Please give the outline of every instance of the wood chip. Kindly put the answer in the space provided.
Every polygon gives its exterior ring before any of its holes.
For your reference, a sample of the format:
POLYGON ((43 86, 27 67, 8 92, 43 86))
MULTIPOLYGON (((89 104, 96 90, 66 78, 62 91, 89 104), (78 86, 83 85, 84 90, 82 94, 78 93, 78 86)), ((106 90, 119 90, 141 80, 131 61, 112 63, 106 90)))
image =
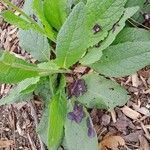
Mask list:
POLYGON ((134 120, 136 120, 141 116, 140 113, 139 113, 136 111, 126 106, 125 105, 122 109, 121 107, 122 112, 128 117, 134 120))
POLYGON ((0 140, 0 148, 7 148, 12 145, 13 145, 13 141, 11 140, 0 140))
POLYGON ((142 136, 139 138, 140 144, 139 150, 150 150, 150 144, 149 143, 144 136, 142 136))
POLYGON ((116 118, 116 112, 114 110, 114 109, 109 112, 111 112, 111 116, 114 124, 115 122, 116 124, 117 119, 116 118))
POLYGON ((132 80, 132 84, 134 87, 138 87, 140 84, 140 82, 137 74, 135 74, 131 76, 132 80))

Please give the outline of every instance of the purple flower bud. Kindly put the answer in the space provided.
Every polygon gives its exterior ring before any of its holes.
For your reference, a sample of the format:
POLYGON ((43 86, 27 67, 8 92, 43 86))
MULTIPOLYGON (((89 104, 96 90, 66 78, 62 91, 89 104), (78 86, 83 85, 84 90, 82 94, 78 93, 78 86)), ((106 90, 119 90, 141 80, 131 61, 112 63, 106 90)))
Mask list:
POLYGON ((95 34, 101 31, 102 29, 100 25, 96 24, 95 24, 93 28, 94 34, 95 34))
POLYGON ((73 112, 69 112, 68 115, 68 119, 74 121, 79 124, 81 122, 85 115, 84 114, 83 107, 81 105, 75 104, 74 107, 73 112))
POLYGON ((88 130, 88 136, 91 138, 95 137, 96 134, 94 129, 92 128, 94 127, 89 127, 88 130))
POLYGON ((91 138, 95 137, 96 134, 94 129, 93 126, 91 119, 88 117, 87 120, 88 134, 89 137, 91 138))

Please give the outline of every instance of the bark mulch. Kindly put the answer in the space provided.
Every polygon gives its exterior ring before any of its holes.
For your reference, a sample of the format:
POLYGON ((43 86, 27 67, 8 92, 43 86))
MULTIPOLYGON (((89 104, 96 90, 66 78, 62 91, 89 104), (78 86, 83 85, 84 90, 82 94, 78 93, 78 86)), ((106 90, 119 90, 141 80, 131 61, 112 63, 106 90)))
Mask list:
MULTIPOLYGON (((113 79, 111 80, 115 80, 122 85, 130 92, 131 98, 129 102, 125 106, 109 111, 100 110, 96 109, 91 110, 91 114, 101 147, 101 150, 150 150, 150 66, 148 66, 133 75, 122 78, 113 79)), ((42 115, 43 106, 41 101, 36 98, 30 102, 26 102, 5 106, 0 106, 0 150, 46 150, 46 148, 42 142, 40 138, 36 133, 35 129, 42 115)), ((7 23, 0 17, 0 49, 6 49, 19 55, 22 58, 34 62, 34 59, 27 53, 19 47, 17 35, 18 29, 14 26, 7 23)), ((12 85, 3 84, 0 87, 0 98, 4 97, 9 91, 12 85)), ((82 66, 78 66, 73 69, 77 72, 82 74, 87 68, 82 66)), ((24 0, 12 0, 17 6, 22 6, 24 0)), ((7 8, 0 3, 0 12, 7 8)), ((68 80, 72 81, 73 79, 69 76, 68 80)))

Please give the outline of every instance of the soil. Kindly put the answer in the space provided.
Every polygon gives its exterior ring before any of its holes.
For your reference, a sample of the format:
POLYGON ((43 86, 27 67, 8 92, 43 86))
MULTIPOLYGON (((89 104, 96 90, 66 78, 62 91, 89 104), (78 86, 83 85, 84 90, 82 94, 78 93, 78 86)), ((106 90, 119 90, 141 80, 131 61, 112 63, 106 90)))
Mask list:
MULTIPOLYGON (((133 75, 122 78, 113 79, 111 80, 116 80, 119 84, 123 85, 129 92, 131 96, 130 101, 124 106, 120 108, 115 108, 114 110, 108 111, 101 110, 95 109, 91 110, 91 115, 98 137, 99 141, 103 147, 103 149, 110 150, 112 149, 117 150, 150 150, 150 66, 148 66, 133 75), (114 141, 113 147, 108 141, 112 138, 119 140, 116 147, 114 141), (109 146, 107 148, 105 143, 109 146), (118 144, 120 141, 120 145, 118 144)), ((41 101, 36 98, 33 98, 32 102, 26 102, 5 106, 0 106, 0 150, 46 150, 46 147, 45 147, 36 133, 35 128, 40 119, 42 115, 43 106, 41 101)), ((19 47, 17 35, 18 29, 14 26, 7 23, 0 17, 0 48, 9 50, 14 52, 25 59, 29 60, 32 62, 34 61, 31 56, 19 47)), ((11 85, 2 84, 0 87, 0 98, 4 96, 10 91, 11 85)), ((74 68, 75 71, 83 73, 87 68, 82 66, 78 66, 74 68)), ((18 6, 22 6, 24 0, 12 0, 12 2, 18 6)), ((0 12, 7 8, 0 3, 0 12)), ((68 78, 69 81, 70 79, 72 83, 72 77, 68 78)))

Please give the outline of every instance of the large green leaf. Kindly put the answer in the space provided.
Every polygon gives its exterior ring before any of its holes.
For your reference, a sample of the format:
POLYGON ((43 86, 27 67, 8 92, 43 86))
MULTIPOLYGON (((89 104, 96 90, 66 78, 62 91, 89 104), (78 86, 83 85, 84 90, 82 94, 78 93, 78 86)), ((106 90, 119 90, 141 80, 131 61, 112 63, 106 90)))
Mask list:
POLYGON ((111 46, 104 51, 103 52, 103 56, 102 56, 100 61, 96 62, 96 63, 91 65, 92 68, 96 71, 107 76, 115 77, 119 77, 129 75, 134 73, 145 66, 150 64, 150 43, 149 41, 147 42, 127 42, 111 46))
POLYGON ((80 61, 81 64, 85 65, 89 65, 96 62, 96 61, 100 60, 100 59, 102 55, 102 50, 106 49, 109 45, 110 46, 115 39, 119 32, 124 28, 126 20, 135 14, 135 13, 138 9, 138 7, 130 7, 132 8, 127 8, 124 13, 122 17, 118 22, 110 32, 109 30, 109 33, 106 39, 99 44, 99 47, 90 48, 88 51, 88 52, 80 61))
POLYGON ((41 22, 44 26, 45 30, 49 36, 51 38, 49 39, 54 39, 54 33, 51 26, 49 24, 46 19, 44 15, 43 6, 43 1, 41 0, 33 0, 33 6, 32 6, 34 11, 40 20, 41 22))
POLYGON ((39 33, 36 32, 32 30, 23 31, 25 30, 20 30, 19 33, 19 38, 20 42, 19 43, 22 49, 23 49, 29 53, 36 59, 40 61, 45 61, 49 60, 50 52, 50 48, 47 38, 39 33))
POLYGON ((108 31, 112 29, 114 24, 118 21, 123 13, 124 9, 124 6, 126 2, 126 0, 88 0, 86 5, 87 13, 87 21, 88 31, 87 36, 89 37, 88 46, 92 46, 96 44, 100 41, 104 39, 108 34, 108 31), (94 33, 93 29, 95 25, 99 25, 100 27, 100 31, 94 34, 94 33))
POLYGON ((50 25, 56 29, 59 30, 61 27, 66 18, 67 14, 67 0, 44 0, 44 12, 45 16, 47 19, 50 25))
POLYGON ((85 36, 86 30, 85 11, 85 7, 83 3, 81 2, 78 4, 77 4, 62 27, 58 35, 57 42, 56 52, 57 58, 57 62, 61 67, 66 68, 70 67, 72 65, 77 62, 86 51, 87 45, 87 36, 85 36))
POLYGON ((36 65, 30 64, 23 60, 15 57, 15 55, 11 54, 10 53, 5 51, 6 52, 2 52, 2 49, 0 52, 0 82, 3 83, 17 83, 27 78, 34 77, 38 76, 38 73, 36 65))
POLYGON ((62 141, 63 137, 63 132, 64 124, 66 116, 66 111, 67 109, 66 104, 66 100, 64 96, 65 95, 61 95, 63 94, 58 92, 58 94, 54 95, 52 99, 52 102, 50 104, 49 111, 50 117, 49 115, 48 131, 48 147, 51 148, 56 147, 58 148, 62 141))
POLYGON ((146 42, 150 41, 150 32, 144 29, 138 28, 132 28, 126 27, 128 28, 124 28, 118 35, 113 43, 113 45, 115 45, 119 43, 130 42, 141 42, 148 41, 146 42))
MULTIPOLYGON (((49 109, 46 107, 43 112, 43 114, 39 124, 38 125, 37 129, 36 130, 39 135, 44 143, 45 143, 46 146, 48 146, 48 125, 49 113, 49 109)), ((60 145, 55 145, 54 147, 47 149, 50 150, 58 150, 58 146, 60 145)))
MULTIPOLYGON (((88 132, 87 119, 90 119, 89 114, 86 113, 88 112, 85 112, 85 116, 79 124, 74 121, 70 120, 67 118, 66 117, 65 128, 65 145, 68 150, 98 150, 98 140, 96 134, 96 132, 94 137, 90 137, 88 136, 88 132)), ((73 109, 72 105, 69 103, 68 113, 69 111, 70 113, 73 109)), ((95 132, 94 130, 93 128, 93 132, 95 132)), ((91 124, 92 126, 92 121, 91 124)))
POLYGON ((83 77, 84 81, 85 80, 87 87, 87 92, 78 98, 78 100, 86 106, 86 107, 90 108, 97 107, 95 108, 111 109, 117 106, 123 106, 129 99, 129 97, 127 92, 125 89, 115 82, 105 78, 97 74, 90 74, 83 77))
POLYGON ((5 97, 1 99, 0 104, 1 105, 16 103, 17 102, 18 104, 18 102, 30 100, 29 98, 31 98, 32 93, 36 87, 37 82, 39 82, 39 77, 35 77, 37 78, 32 78, 26 79, 21 82, 16 86, 11 89, 9 94, 5 97))
POLYGON ((5 21, 6 21, 11 24, 15 25, 20 28, 23 29, 29 29, 33 28, 32 24, 28 22, 20 17, 16 15, 12 12, 8 10, 5 11, 0 14, 4 17, 5 21))
POLYGON ((150 5, 149 0, 128 0, 126 4, 126 7, 139 6, 140 8, 136 14, 132 17, 133 19, 141 23, 145 22, 144 21, 143 13, 147 13, 145 12, 150 13, 150 5))

